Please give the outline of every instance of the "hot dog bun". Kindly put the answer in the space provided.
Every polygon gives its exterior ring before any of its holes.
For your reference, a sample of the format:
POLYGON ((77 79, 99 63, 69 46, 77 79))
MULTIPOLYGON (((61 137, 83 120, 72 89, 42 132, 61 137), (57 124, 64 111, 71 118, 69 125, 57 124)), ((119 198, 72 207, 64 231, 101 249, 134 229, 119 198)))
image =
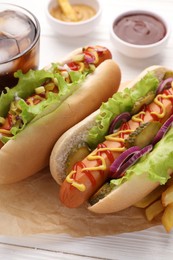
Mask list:
MULTIPOLYGON (((148 179, 146 171, 140 176, 136 175, 132 176, 131 179, 126 182, 106 196, 104 199, 100 199, 97 203, 92 206, 87 205, 89 210, 98 213, 109 213, 119 211, 124 209, 132 205, 144 197, 159 185, 159 182, 154 182, 148 179)), ((65 178, 66 178, 65 173, 67 157, 69 156, 71 150, 76 147, 81 143, 87 141, 87 135, 90 128, 91 128, 95 121, 96 116, 100 113, 98 109, 96 112, 92 114, 70 129, 59 138, 52 151, 50 159, 50 167, 51 173, 56 182, 61 185, 65 178)), ((126 87, 131 88, 150 71, 155 70, 158 78, 162 78, 164 73, 169 69, 159 66, 153 66, 143 71, 137 78, 126 85, 126 87)), ((84 192, 81 192, 81 197, 83 196, 84 192)), ((65 197, 65 190, 63 190, 64 195, 65 197)), ((69 207, 73 207, 72 203, 69 207)))
MULTIPOLYGON (((53 177, 57 182, 58 184, 62 184, 62 183, 65 178, 65 170, 66 164, 65 164, 67 157, 69 154, 72 148, 78 145, 78 143, 85 142, 86 140, 89 129, 94 125, 96 116, 99 114, 99 109, 93 113, 71 128, 62 135, 56 143, 52 151, 50 159, 50 167, 51 173, 53 177)), ((167 70, 163 67, 157 66, 152 66, 148 68, 147 68, 143 71, 142 71, 140 75, 133 80, 125 84, 121 84, 120 88, 118 89, 127 88, 125 87, 130 88, 132 87, 150 71, 157 69, 158 69, 158 73, 160 73, 161 74, 167 70)))
MULTIPOLYGON (((79 89, 75 91, 75 93, 67 98, 55 111, 52 111, 48 114, 36 120, 31 121, 25 129, 17 135, 15 139, 8 142, 0 149, 0 183, 2 184, 13 183, 29 177, 42 169, 48 165, 50 154, 54 144, 61 135, 68 129, 94 111, 100 106, 101 102, 105 101, 118 89, 121 77, 121 73, 118 65, 113 60, 109 59, 99 65, 92 74, 88 76, 86 80, 79 89)), ((74 52, 78 54, 78 50, 74 52)), ((73 57, 72 53, 69 57, 73 57)))

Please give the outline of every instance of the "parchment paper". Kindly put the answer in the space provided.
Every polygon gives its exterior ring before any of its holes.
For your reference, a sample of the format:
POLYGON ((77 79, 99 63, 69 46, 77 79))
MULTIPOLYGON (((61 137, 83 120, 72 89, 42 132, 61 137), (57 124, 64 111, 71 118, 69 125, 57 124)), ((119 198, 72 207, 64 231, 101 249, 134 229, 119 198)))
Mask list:
POLYGON ((47 234, 53 234, 66 233, 75 236, 89 236, 110 235, 125 232, 130 232, 145 229, 160 223, 159 219, 155 220, 155 222, 149 223, 144 216, 144 212, 134 207, 128 209, 115 214, 100 215, 94 214, 88 211, 85 206, 77 209, 69 209, 64 207, 59 201, 58 196, 59 188, 51 176, 48 168, 30 178, 18 183, 9 185, 0 185, 0 235, 26 235, 42 233, 47 234))

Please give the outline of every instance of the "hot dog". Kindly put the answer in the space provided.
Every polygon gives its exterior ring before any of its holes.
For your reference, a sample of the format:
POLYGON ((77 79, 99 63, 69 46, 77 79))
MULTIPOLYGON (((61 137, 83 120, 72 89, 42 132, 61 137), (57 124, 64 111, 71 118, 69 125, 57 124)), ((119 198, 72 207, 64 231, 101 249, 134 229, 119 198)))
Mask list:
POLYGON ((100 46, 88 46, 76 50, 66 57, 64 61, 57 63, 53 63, 45 69, 34 71, 30 71, 23 75, 20 70, 14 75, 19 78, 18 84, 12 89, 8 90, 0 96, 0 142, 1 146, 0 153, 0 183, 13 183, 29 177, 48 165, 50 153, 55 142, 63 132, 97 109, 103 101, 105 101, 118 89, 121 77, 119 66, 111 59, 112 55, 107 48, 100 46))
POLYGON ((140 200, 153 190, 160 184, 164 184, 170 177, 173 170, 173 165, 171 157, 173 152, 171 144, 171 140, 173 140, 173 132, 172 127, 164 136, 163 134, 171 126, 173 119, 173 72, 166 68, 159 66, 153 66, 143 71, 136 79, 128 84, 126 89, 122 92, 117 93, 104 104, 96 112, 85 119, 62 135, 54 147, 50 159, 50 167, 52 175, 57 182, 61 185, 59 197, 62 203, 69 208, 74 208, 86 204, 90 210, 96 213, 109 213, 122 210, 134 204, 140 200), (80 150, 84 155, 84 151, 88 154, 80 160, 80 150), (164 163, 163 172, 158 174, 159 169, 164 163), (69 168, 69 164, 74 161, 74 165, 69 168), (68 175, 65 176, 66 169, 68 169, 68 175), (163 149, 168 150, 163 153, 163 149), (99 136, 96 134, 102 132, 99 136), (103 132, 105 136, 103 141, 103 132))

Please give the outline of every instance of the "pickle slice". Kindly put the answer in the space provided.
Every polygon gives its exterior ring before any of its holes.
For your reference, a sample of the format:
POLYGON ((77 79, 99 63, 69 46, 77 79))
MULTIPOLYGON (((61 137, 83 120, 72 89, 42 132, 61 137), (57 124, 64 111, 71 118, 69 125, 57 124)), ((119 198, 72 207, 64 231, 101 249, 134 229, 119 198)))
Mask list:
POLYGON ((94 205, 96 203, 101 199, 102 199, 112 191, 112 189, 109 182, 106 183, 92 196, 89 200, 90 205, 94 205))
POLYGON ((83 144, 79 147, 77 147, 72 150, 67 159, 66 166, 67 164, 66 170, 66 174, 69 174, 73 167, 75 163, 81 161, 90 153, 90 149, 89 148, 86 144, 83 144))
POLYGON ((173 72, 171 71, 167 71, 165 74, 164 79, 166 79, 172 77, 173 77, 173 72))
POLYGON ((132 114, 137 114, 141 109, 144 105, 146 105, 150 104, 153 100, 155 96, 155 93, 153 92, 149 92, 146 96, 139 99, 134 105, 132 109, 132 113, 131 111, 132 114))
POLYGON ((161 127, 162 125, 160 122, 156 121, 151 121, 153 122, 149 122, 141 124, 138 128, 129 135, 127 139, 125 139, 125 146, 127 149, 133 146, 137 146, 141 148, 142 148, 150 144, 153 140, 155 136, 161 127))

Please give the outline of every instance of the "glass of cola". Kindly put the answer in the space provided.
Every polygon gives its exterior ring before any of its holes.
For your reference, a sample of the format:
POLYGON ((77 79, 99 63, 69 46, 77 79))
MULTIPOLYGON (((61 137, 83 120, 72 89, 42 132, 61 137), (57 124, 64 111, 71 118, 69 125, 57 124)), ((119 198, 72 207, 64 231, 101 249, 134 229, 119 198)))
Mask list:
POLYGON ((37 19, 32 13, 25 9, 19 6, 11 4, 0 3, 0 93, 7 87, 11 88, 17 84, 18 79, 14 77, 14 72, 21 69, 24 74, 30 69, 37 69, 39 64, 40 35, 40 25, 37 19))

